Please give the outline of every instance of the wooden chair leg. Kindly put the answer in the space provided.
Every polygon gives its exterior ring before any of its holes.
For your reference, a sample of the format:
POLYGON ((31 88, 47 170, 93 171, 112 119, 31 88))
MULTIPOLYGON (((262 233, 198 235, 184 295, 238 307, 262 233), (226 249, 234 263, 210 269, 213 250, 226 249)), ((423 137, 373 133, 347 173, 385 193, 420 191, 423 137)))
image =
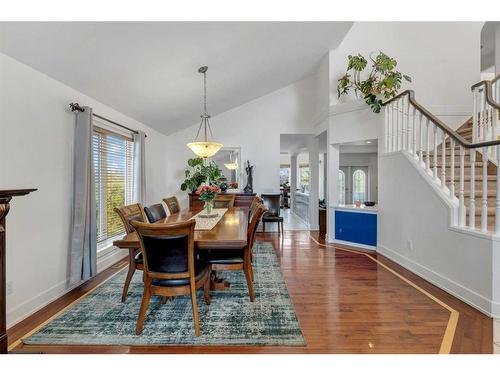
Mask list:
POLYGON ((130 283, 136 269, 135 262, 135 250, 130 248, 129 253, 129 267, 124 286, 122 293, 122 296, 121 301, 124 302, 126 300, 130 283))
POLYGON ((210 290, 210 284, 211 280, 210 271, 209 273, 206 280, 206 281, 204 285, 204 299, 206 304, 209 305, 210 305, 211 301, 210 290))
POLYGON ((265 233, 265 221, 262 221, 263 233, 265 233))
POLYGON ((146 314, 149 304, 151 296, 150 289, 150 281, 146 281, 144 285, 144 291, 141 305, 137 322, 136 327, 136 335, 140 335, 142 332, 144 327, 144 323, 146 314))
POLYGON ((278 230, 278 235, 281 236, 281 233, 280 222, 277 222, 278 230))
POLYGON ((195 281, 191 279, 190 286, 191 298, 192 302, 193 316, 195 332, 196 337, 201 335, 199 318, 197 305, 196 294, 195 281))
POLYGON ((161 302, 162 304, 166 304, 166 303, 168 299, 168 297, 166 296, 162 296, 161 298, 161 302))
POLYGON ((253 302, 255 301, 255 296, 253 284, 253 277, 252 273, 251 266, 247 265, 244 266, 244 271, 248 287, 249 291, 250 301, 253 302))

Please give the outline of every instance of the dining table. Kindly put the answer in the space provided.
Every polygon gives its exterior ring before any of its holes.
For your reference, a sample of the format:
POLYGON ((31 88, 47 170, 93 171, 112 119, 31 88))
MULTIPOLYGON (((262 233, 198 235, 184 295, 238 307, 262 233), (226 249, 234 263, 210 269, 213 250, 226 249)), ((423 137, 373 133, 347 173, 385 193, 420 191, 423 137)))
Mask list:
MULTIPOLYGON (((241 249, 245 247, 247 243, 248 215, 248 208, 244 207, 233 207, 228 208, 216 225, 211 230, 195 230, 194 237, 194 241, 195 249, 199 252, 214 250, 222 251, 225 249, 241 249)), ((165 218, 157 221, 152 224, 173 224, 188 221, 203 210, 199 209, 188 209, 182 210, 177 213, 169 215, 165 218)), ((127 233, 123 238, 113 241, 113 245, 119 248, 128 250, 133 253, 141 247, 140 241, 136 232, 127 233)), ((211 281, 212 289, 224 289, 230 286, 228 281, 218 278, 214 270, 212 272, 211 281)))

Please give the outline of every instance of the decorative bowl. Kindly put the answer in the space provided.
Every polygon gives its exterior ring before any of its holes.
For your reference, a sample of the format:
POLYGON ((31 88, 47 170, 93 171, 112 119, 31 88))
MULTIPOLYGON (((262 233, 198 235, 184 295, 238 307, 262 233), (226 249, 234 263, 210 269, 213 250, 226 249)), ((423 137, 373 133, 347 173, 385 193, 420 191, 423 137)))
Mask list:
POLYGON ((376 202, 370 201, 366 201, 365 200, 364 205, 368 207, 372 207, 375 206, 376 202))

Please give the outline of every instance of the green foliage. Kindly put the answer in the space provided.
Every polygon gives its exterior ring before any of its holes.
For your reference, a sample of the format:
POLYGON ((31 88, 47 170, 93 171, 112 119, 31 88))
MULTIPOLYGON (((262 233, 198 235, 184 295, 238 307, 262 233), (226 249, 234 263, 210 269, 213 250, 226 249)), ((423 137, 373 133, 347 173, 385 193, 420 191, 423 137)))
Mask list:
POLYGON ((407 75, 403 74, 395 69, 397 65, 396 60, 381 52, 374 58, 370 57, 372 64, 370 73, 366 79, 361 79, 361 73, 366 69, 368 62, 360 53, 356 56, 348 55, 348 65, 346 74, 339 79, 337 88, 338 96, 347 95, 350 89, 354 89, 356 95, 361 93, 365 101, 372 109, 374 113, 379 113, 382 107, 383 101, 391 98, 397 95, 403 80, 411 82, 411 78, 407 75))
POLYGON ((189 159, 187 163, 189 168, 185 170, 185 179, 181 185, 181 190, 185 191, 189 189, 190 191, 194 191, 203 183, 209 178, 211 184, 217 185, 222 175, 222 172, 216 164, 215 162, 211 161, 205 166, 204 163, 203 158, 193 158, 189 159))

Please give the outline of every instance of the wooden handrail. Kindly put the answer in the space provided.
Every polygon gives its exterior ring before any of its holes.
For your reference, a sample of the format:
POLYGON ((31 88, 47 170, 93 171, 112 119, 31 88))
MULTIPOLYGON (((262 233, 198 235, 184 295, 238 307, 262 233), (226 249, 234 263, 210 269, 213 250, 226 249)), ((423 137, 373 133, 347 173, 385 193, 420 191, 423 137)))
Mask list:
POLYGON ((414 90, 407 90, 403 92, 383 103, 383 106, 385 106, 405 96, 409 96, 409 102, 421 112, 423 116, 430 120, 438 127, 446 133, 452 138, 465 148, 472 149, 490 146, 500 145, 500 140, 491 141, 474 143, 469 142, 435 116, 427 110, 419 103, 414 99, 414 90))
POLYGON ((493 89, 492 88, 492 84, 496 82, 496 81, 500 79, 500 74, 490 81, 488 80, 484 80, 477 83, 471 86, 471 90, 474 91, 474 89, 478 87, 483 86, 485 87, 485 95, 486 101, 489 105, 498 110, 500 110, 500 104, 496 102, 493 98, 492 93, 493 89))

